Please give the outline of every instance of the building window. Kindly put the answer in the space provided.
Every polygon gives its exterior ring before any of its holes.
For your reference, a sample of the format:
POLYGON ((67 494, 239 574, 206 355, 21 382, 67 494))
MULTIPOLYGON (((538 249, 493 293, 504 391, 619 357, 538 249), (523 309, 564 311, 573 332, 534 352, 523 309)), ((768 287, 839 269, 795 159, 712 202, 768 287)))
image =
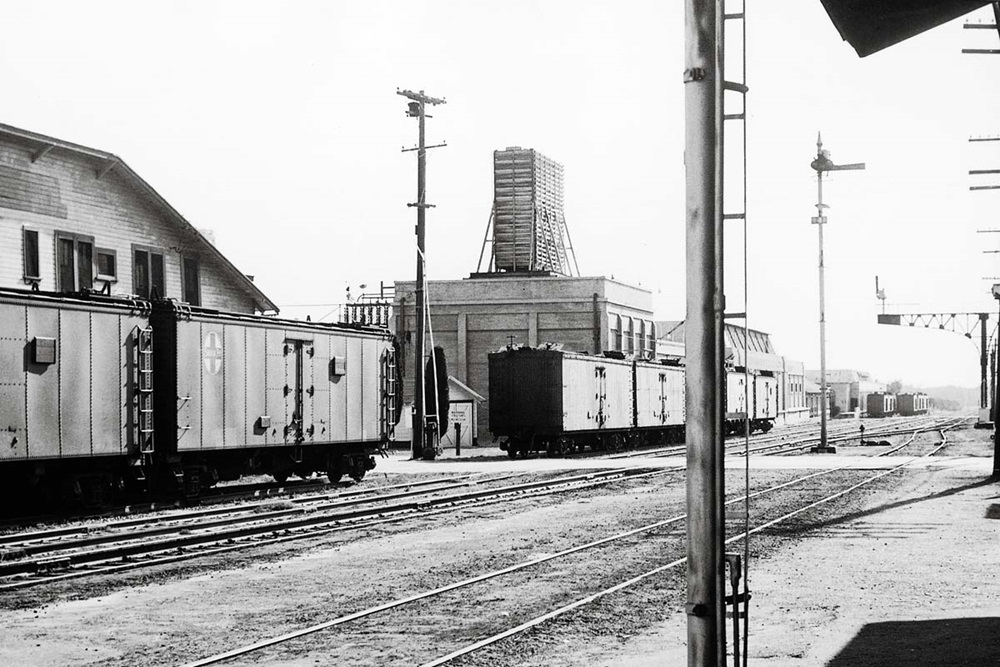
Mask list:
POLYGON ((200 268, 198 259, 191 257, 183 257, 182 262, 183 267, 182 274, 184 301, 193 306, 200 306, 200 268))
POLYGON ((37 230, 23 229, 23 278, 26 283, 34 283, 41 281, 39 261, 39 241, 37 230))
POLYGON ((93 288, 94 277, 93 256, 93 238, 85 236, 57 231, 55 235, 56 249, 56 281, 59 291, 66 292, 80 291, 93 288))
POLYGON ((622 351, 622 318, 620 314, 612 315, 612 325, 610 345, 612 350, 618 351, 622 351))
POLYGON ((97 280, 113 282, 117 280, 117 262, 116 251, 111 249, 98 248, 95 250, 96 256, 97 280))
POLYGON ((161 298, 165 296, 165 283, 164 256, 162 252, 156 249, 139 246, 133 246, 133 287, 135 294, 142 298, 161 298))

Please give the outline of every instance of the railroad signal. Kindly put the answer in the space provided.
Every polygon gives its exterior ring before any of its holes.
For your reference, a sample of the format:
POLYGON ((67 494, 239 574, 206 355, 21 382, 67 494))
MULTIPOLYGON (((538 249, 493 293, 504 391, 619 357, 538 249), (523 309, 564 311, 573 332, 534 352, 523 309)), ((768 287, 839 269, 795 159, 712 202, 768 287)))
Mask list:
POLYGON ((817 225, 819 232, 819 263, 820 341, 820 372, 821 384, 820 399, 821 431, 820 444, 810 450, 816 453, 834 453, 836 449, 828 445, 827 432, 827 393, 825 344, 826 340, 825 325, 825 289, 823 228, 828 219, 823 214, 823 210, 830 207, 823 203, 822 177, 825 172, 845 170, 865 170, 865 163, 856 163, 837 165, 831 160, 829 151, 823 149, 821 134, 817 135, 817 156, 811 163, 810 167, 817 172, 818 198, 816 206, 818 215, 811 218, 812 223, 817 225))

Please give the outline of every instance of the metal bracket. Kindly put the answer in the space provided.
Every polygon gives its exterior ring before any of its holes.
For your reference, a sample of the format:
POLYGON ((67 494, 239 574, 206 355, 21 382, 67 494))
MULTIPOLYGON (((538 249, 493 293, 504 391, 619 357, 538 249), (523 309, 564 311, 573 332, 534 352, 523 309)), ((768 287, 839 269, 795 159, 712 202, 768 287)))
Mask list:
POLYGON ((684 83, 699 81, 703 80, 707 78, 707 71, 703 68, 694 68, 683 71, 683 79, 684 83))
POLYGON ((687 603, 685 607, 687 615, 702 618, 707 616, 709 611, 709 606, 704 603, 687 603))

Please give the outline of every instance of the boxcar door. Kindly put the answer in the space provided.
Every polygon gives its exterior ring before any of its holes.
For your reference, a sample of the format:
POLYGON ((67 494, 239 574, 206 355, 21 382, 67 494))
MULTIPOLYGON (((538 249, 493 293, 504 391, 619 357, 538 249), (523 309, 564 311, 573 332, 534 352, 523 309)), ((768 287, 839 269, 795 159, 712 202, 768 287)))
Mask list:
POLYGON ((307 345, 311 347, 311 344, 300 340, 286 340, 287 355, 286 378, 287 382, 285 390, 286 396, 286 404, 290 409, 290 417, 286 428, 285 439, 286 443, 301 443, 304 439, 304 429, 305 407, 304 403, 305 381, 304 357, 307 345))

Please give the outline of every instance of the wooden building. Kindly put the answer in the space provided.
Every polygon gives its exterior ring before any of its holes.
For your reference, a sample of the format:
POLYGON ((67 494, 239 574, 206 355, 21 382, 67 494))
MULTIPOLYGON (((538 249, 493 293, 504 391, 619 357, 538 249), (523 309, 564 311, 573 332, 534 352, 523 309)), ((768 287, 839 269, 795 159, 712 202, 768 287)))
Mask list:
POLYGON ((278 307, 130 167, 114 154, 0 124, 0 286, 59 292, 97 291, 114 295, 148 297, 156 295, 214 309, 236 312, 276 312, 278 307))

